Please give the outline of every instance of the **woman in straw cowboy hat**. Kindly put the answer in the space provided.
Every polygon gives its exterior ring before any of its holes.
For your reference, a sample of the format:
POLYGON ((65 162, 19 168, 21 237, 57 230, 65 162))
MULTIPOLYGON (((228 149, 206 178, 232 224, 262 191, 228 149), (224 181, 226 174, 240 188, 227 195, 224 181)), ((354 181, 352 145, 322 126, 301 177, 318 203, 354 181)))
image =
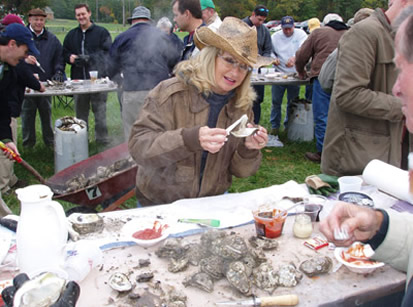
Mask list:
POLYGON ((138 171, 136 179, 136 191, 139 202, 143 205, 151 205, 169 203, 182 198, 191 198, 222 194, 231 186, 232 176, 245 177, 252 175, 258 170, 261 160, 261 149, 265 146, 268 138, 266 130, 261 126, 254 135, 238 139, 224 130, 244 114, 248 114, 249 122, 253 122, 252 103, 256 95, 250 85, 250 76, 252 67, 257 61, 257 37, 255 27, 250 27, 239 19, 227 16, 216 33, 206 27, 199 28, 194 35, 194 41, 201 52, 195 57, 179 63, 175 70, 176 77, 163 81, 149 93, 144 106, 132 129, 129 141, 129 151, 138 165, 138 171))

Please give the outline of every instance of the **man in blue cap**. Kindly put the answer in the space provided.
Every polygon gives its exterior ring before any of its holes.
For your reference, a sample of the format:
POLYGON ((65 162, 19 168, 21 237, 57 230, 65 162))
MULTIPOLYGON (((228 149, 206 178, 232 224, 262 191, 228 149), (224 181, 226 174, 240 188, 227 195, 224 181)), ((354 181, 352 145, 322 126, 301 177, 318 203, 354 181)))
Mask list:
MULTIPOLYGON (((7 147, 17 153, 18 151, 16 146, 12 140, 12 134, 10 126, 11 119, 8 101, 10 90, 12 87, 16 86, 17 79, 14 67, 18 64, 20 59, 27 57, 29 51, 36 55, 40 54, 35 45, 29 29, 20 24, 12 24, 7 26, 5 31, 0 34, 0 141, 4 143, 7 147)), ((4 205, 0 198, 0 217, 10 213, 10 210, 4 205)), ((8 158, 12 159, 11 155, 7 154, 8 158)))
MULTIPOLYGON (((272 42, 273 50, 277 58, 276 64, 277 66, 276 70, 285 74, 292 74, 296 73, 295 64, 295 54, 307 38, 307 34, 302 29, 295 29, 293 16, 284 16, 281 21, 281 26, 282 30, 275 33, 271 36, 272 42)), ((284 147, 278 136, 281 123, 281 108, 285 92, 287 92, 287 110, 284 122, 284 127, 287 128, 288 120, 288 116, 291 110, 291 103, 293 99, 299 96, 300 86, 294 85, 272 85, 272 104, 270 120, 271 124, 271 134, 275 136, 274 143, 276 147, 284 147)))

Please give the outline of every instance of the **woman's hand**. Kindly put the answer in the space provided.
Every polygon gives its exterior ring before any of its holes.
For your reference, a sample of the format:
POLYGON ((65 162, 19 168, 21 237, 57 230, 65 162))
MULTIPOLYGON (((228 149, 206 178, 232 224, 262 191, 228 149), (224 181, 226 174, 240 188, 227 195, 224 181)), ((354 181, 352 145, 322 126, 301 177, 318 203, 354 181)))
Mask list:
MULTIPOLYGON (((268 136, 267 131, 264 127, 260 126, 258 126, 258 131, 252 135, 247 137, 244 144, 249 149, 261 149, 265 147, 268 141, 268 136)), ((254 127, 251 123, 247 124, 247 127, 254 127)))
POLYGON ((225 143, 227 139, 227 134, 225 129, 217 128, 210 128, 206 126, 200 128, 199 133, 199 139, 201 147, 206 151, 210 152, 211 153, 217 153, 222 148, 225 143))

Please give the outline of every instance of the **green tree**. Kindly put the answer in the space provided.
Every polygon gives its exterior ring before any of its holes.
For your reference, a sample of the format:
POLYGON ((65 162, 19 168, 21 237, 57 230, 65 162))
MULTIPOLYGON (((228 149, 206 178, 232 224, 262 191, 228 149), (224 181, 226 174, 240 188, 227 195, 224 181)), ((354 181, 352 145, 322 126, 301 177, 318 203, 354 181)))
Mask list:
POLYGON ((9 13, 13 13, 23 15, 27 15, 27 14, 30 9, 37 8, 37 7, 44 8, 49 5, 49 0, 2 0, 2 2, 0 6, 0 15, 3 16, 9 13))

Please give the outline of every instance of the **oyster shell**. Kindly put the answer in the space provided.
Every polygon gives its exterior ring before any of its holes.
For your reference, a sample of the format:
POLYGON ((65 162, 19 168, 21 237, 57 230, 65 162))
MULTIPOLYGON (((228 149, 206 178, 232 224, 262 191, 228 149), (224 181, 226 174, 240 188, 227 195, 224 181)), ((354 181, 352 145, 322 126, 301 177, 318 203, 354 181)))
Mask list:
POLYGON ((228 259, 236 260, 242 257, 247 249, 247 246, 243 238, 237 235, 230 235, 217 242, 217 240, 214 241, 215 244, 213 244, 212 253, 223 258, 228 259))
POLYGON ((186 269, 189 263, 189 259, 185 256, 182 257, 178 259, 171 258, 168 267, 168 271, 175 273, 186 269))
POLYGON ((36 276, 30 280, 25 281, 21 287, 17 290, 14 296, 13 302, 13 306, 18 307, 31 307, 35 306, 37 307, 50 306, 58 300, 65 285, 66 281, 53 273, 47 272, 36 276))
POLYGON ((213 291, 214 285, 213 281, 209 275, 203 272, 198 272, 193 275, 186 278, 183 282, 184 287, 191 286, 196 287, 202 290, 210 293, 213 291))
POLYGON ((249 296, 252 294, 251 291, 251 282, 247 274, 247 269, 244 263, 240 261, 235 261, 230 264, 228 269, 226 273, 226 277, 229 283, 238 290, 245 295, 249 296))
POLYGON ((199 263, 200 269, 203 272, 207 274, 212 278, 216 280, 222 279, 223 275, 221 269, 222 260, 219 256, 212 255, 212 256, 205 258, 201 259, 199 263))
POLYGON ((103 218, 97 214, 88 214, 72 213, 68 218, 71 223, 72 223, 73 229, 79 233, 80 234, 85 234, 93 232, 101 232, 103 229, 104 225, 103 218))
POLYGON ((253 236, 249 238, 249 243, 255 248, 261 248, 264 250, 270 250, 277 249, 279 244, 278 243, 275 239, 272 239, 264 237, 253 236))
POLYGON ((207 251, 204 250, 200 244, 195 243, 191 243, 185 246, 186 250, 186 256, 188 259, 190 264, 195 266, 199 265, 200 260, 203 258, 207 257, 207 251))
POLYGON ((279 277, 278 273, 273 267, 270 263, 266 262, 267 263, 262 263, 259 267, 254 269, 253 272, 253 283, 259 288, 266 291, 270 294, 277 288, 279 281, 279 277))
POLYGON ((181 245, 181 241, 180 239, 172 238, 168 238, 163 244, 163 245, 158 248, 155 252, 156 255, 161 258, 171 258, 178 259, 185 255, 187 249, 188 248, 181 245))
POLYGON ((88 180, 83 173, 79 175, 74 177, 66 182, 65 185, 67 188, 66 192, 67 191, 75 191, 83 188, 87 186, 88 182, 88 180))
POLYGON ((115 272, 115 273, 111 275, 108 282, 110 287, 115 290, 119 292, 124 292, 129 291, 131 290, 133 286, 128 277, 124 274, 119 272, 115 272))
POLYGON ((145 273, 140 274, 136 277, 136 281, 140 283, 145 282, 147 282, 151 280, 154 276, 153 272, 149 271, 147 272, 143 272, 145 273))
POLYGON ((332 267, 332 259, 326 256, 318 256, 320 257, 316 257, 306 260, 300 264, 299 269, 309 277, 313 277, 313 276, 329 272, 329 271, 332 267))
POLYGON ((292 287, 296 286, 303 276, 302 273, 297 270, 295 266, 291 264, 286 264, 288 265, 281 265, 278 272, 279 280, 278 284, 279 286, 288 287, 292 287))

